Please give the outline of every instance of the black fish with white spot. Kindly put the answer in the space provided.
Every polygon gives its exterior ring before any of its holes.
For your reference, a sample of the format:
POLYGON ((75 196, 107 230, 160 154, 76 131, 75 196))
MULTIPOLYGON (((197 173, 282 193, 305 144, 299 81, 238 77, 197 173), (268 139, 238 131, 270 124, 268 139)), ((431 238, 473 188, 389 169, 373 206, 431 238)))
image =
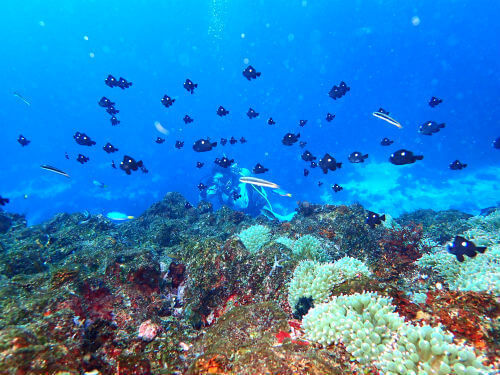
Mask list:
POLYGON ((190 79, 186 79, 186 80, 183 85, 185 89, 191 93, 192 94, 194 93, 194 89, 197 88, 198 84, 193 83, 190 79))
POLYGON ((369 210, 365 219, 365 223, 370 226, 373 230, 376 226, 382 224, 382 222, 386 220, 385 213, 384 215, 380 215, 374 212, 370 211, 369 210))
POLYGON ((484 253, 487 249, 487 247, 483 247, 477 246, 472 242, 460 236, 456 236, 452 244, 448 245, 447 248, 448 252, 456 256, 456 257, 459 262, 463 262, 465 260, 464 255, 466 255, 471 258, 475 257, 479 253, 484 253))
POLYGON ((114 147, 111 143, 108 142, 103 148, 104 151, 109 154, 109 153, 113 153, 118 151, 118 149, 114 147))
POLYGON ((28 145, 31 141, 30 141, 23 136, 24 135, 19 135, 18 140, 17 140, 21 145, 22 146, 24 147, 28 145))
POLYGON ((333 158, 330 154, 326 153, 319 161, 318 163, 324 174, 327 174, 329 170, 330 171, 334 171, 339 168, 341 168, 342 164, 341 162, 337 162, 334 157, 333 158))
POLYGON ((261 76, 261 72, 257 72, 250 64, 242 73, 245 78, 250 81, 251 80, 261 76))
POLYGON ((383 146, 389 146, 394 143, 394 141, 389 139, 390 138, 383 138, 380 143, 383 146))
POLYGON ((209 138, 205 139, 200 139, 196 141, 193 145, 193 150, 197 152, 206 152, 210 151, 215 147, 217 146, 217 142, 210 142, 209 138))
POLYGON ((270 170, 264 167, 264 166, 259 163, 258 163, 254 166, 253 171, 253 173, 256 174, 262 174, 270 170))
POLYGON ((229 115, 229 111, 224 108, 225 107, 219 106, 219 108, 217 110, 217 115, 221 116, 222 117, 227 115, 228 113, 229 115))
POLYGON ((449 168, 452 170, 461 170, 467 167, 467 164, 462 163, 458 160, 456 160, 451 163, 450 164, 449 168))
POLYGON ((309 162, 315 160, 316 160, 316 158, 310 151, 306 150, 301 156, 302 160, 307 161, 305 162, 309 162))
POLYGON ((417 160, 421 160, 425 157, 422 155, 414 155, 412 151, 409 151, 404 149, 400 149, 392 154, 391 155, 389 159, 390 162, 395 165, 403 165, 412 164, 416 162, 417 160))
POLYGON ((183 121, 186 123, 184 124, 192 123, 194 121, 190 116, 186 114, 183 119, 183 121))
POLYGON ((120 164, 120 169, 124 171, 128 175, 130 175, 132 171, 136 171, 140 168, 143 168, 143 162, 141 161, 137 161, 133 158, 127 155, 126 154, 123 158, 122 162, 120 164))
POLYGON ((286 133, 288 134, 285 134, 282 140, 282 144, 289 146, 293 146, 292 145, 297 142, 300 137, 300 133, 295 134, 291 133, 286 133))
POLYGON ((172 106, 175 101, 175 99, 173 99, 167 95, 164 95, 162 99, 161 98, 161 103, 167 108, 171 106, 172 106))
POLYGON ((335 184, 331 187, 334 192, 337 193, 343 190, 343 187, 339 186, 341 185, 335 184))
POLYGON ((433 108, 442 103, 443 101, 443 100, 433 96, 430 100, 428 104, 429 104, 429 106, 433 108))
POLYGON ((247 112, 247 115, 250 119, 255 118, 259 116, 259 112, 258 114, 254 109, 250 108, 249 109, 247 112))
POLYGON ((429 135, 429 136, 436 133, 440 131, 440 129, 445 128, 445 123, 438 124, 437 122, 433 121, 428 121, 426 122, 420 126, 419 131, 421 134, 425 135, 429 135))
POLYGON ((364 154, 364 155, 360 152, 354 151, 356 152, 353 152, 349 155, 348 160, 352 163, 364 163, 364 160, 368 158, 368 154, 364 154))

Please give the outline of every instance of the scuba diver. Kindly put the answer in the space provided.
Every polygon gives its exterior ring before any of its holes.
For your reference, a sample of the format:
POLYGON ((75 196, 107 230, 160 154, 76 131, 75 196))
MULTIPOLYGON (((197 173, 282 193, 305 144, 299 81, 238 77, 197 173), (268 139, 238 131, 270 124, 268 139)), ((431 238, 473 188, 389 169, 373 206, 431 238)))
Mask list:
POLYGON ((211 175, 202 179, 202 184, 208 187, 200 192, 200 198, 211 202, 221 206, 225 205, 235 210, 241 211, 252 216, 256 216, 263 214, 270 219, 287 220, 291 220, 296 212, 294 211, 286 215, 281 215, 275 212, 267 196, 267 192, 263 187, 251 185, 240 181, 240 177, 248 177, 252 175, 249 169, 239 167, 236 163, 227 168, 223 168, 217 165, 213 166, 211 175))

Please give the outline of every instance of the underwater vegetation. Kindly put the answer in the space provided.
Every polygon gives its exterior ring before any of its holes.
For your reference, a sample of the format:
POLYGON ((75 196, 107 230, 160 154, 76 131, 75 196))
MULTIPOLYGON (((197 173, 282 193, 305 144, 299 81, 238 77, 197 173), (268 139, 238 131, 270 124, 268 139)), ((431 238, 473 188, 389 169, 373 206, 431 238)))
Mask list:
POLYGON ((170 193, 138 217, 120 225, 101 215, 59 214, 39 225, 27 227, 25 217, 0 211, 0 374, 427 374, 494 374, 499 370, 500 304, 500 211, 473 217, 457 212, 418 211, 397 219, 389 218, 372 229, 366 222, 368 212, 361 205, 315 205, 302 201, 292 222, 270 221, 262 216, 255 218, 225 207, 215 212, 210 203, 200 202, 196 207, 186 206, 186 201, 179 193, 170 193), (455 236, 462 236, 487 250, 461 262, 446 248, 455 236), (438 236, 434 228, 444 226, 443 216, 452 224, 438 236))

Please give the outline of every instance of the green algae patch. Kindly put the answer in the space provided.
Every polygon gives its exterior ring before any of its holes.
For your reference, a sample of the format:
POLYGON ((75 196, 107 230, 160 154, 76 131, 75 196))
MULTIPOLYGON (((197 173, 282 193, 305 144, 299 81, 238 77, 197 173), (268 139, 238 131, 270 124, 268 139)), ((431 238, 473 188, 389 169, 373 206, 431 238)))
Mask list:
POLYGON ((342 372, 339 365, 335 363, 333 355, 327 356, 323 352, 309 346, 295 343, 289 339, 285 339, 281 345, 277 337, 280 332, 289 332, 289 327, 286 314, 273 302, 263 302, 249 305, 235 307, 219 319, 216 324, 207 329, 207 333, 196 345, 198 350, 204 353, 191 367, 188 373, 199 374, 213 373, 224 374, 263 374, 267 373, 292 374, 304 373, 313 374, 341 374, 342 372))

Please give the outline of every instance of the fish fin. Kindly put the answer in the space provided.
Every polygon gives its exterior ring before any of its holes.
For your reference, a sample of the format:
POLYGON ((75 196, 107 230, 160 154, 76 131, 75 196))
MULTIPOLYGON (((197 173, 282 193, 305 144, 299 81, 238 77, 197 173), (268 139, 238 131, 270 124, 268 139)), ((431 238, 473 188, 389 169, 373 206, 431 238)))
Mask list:
POLYGON ((369 158, 367 157, 370 155, 366 154, 363 156, 363 159, 369 158))
POLYGON ((380 219, 383 221, 387 220, 386 219, 385 214, 381 216, 380 215, 380 219))
POLYGON ((464 252, 465 254, 466 255, 472 258, 476 256, 477 253, 476 253, 475 249, 472 249, 466 248, 464 252))
POLYGON ((341 168, 342 166, 342 162, 338 162, 340 163, 336 163, 337 168, 341 168))
POLYGON ((463 255, 459 254, 455 254, 457 259, 459 262, 463 262, 464 260, 464 259, 463 255))
POLYGON ((415 159, 417 160, 421 160, 425 157, 422 155, 415 155, 415 159))
POLYGON ((441 123, 440 125, 439 123, 439 128, 445 128, 445 123, 441 123))
POLYGON ((300 133, 297 133, 296 137, 299 138, 300 138, 300 133))
POLYGON ((480 253, 484 253, 487 249, 487 247, 476 247, 476 249, 474 249, 480 253))
POLYGON ((216 147, 217 146, 217 142, 213 142, 212 145, 212 147, 216 147))
POLYGON ((143 165, 143 164, 142 160, 141 160, 137 162, 137 166, 142 167, 143 165))
POLYGON ((462 164, 463 169, 464 168, 467 167, 467 164, 462 164))
POLYGON ((468 242, 467 241, 464 237, 460 236, 456 236, 455 239, 456 240, 460 241, 464 241, 468 242))

